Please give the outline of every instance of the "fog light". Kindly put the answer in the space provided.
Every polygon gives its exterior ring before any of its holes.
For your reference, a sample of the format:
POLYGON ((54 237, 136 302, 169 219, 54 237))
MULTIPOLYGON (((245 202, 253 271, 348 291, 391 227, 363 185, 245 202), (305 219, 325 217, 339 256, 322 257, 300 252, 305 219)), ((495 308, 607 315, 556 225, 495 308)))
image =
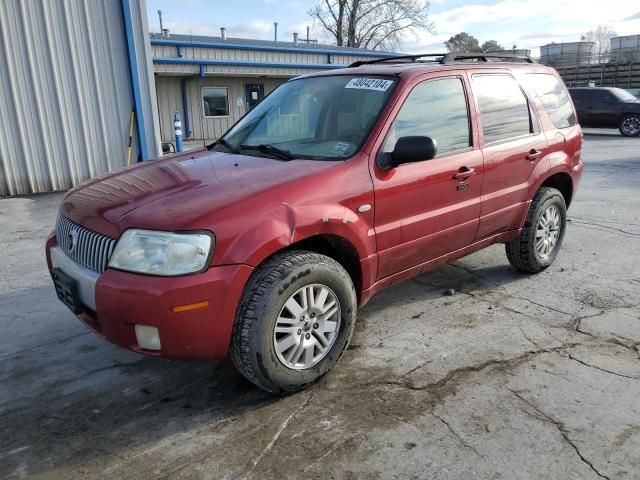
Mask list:
POLYGON ((161 350, 161 345, 160 341, 159 330, 155 327, 135 324, 135 329, 136 337, 139 347, 150 350, 161 350))

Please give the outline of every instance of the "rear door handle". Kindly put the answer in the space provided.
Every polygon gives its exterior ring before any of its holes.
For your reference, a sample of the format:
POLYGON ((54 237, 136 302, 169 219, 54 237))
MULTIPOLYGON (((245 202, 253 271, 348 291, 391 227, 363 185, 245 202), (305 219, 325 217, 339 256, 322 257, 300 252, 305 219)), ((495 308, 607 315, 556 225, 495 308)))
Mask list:
POLYGON ((470 168, 466 166, 464 166, 460 168, 456 174, 454 174, 453 178, 459 180, 463 180, 475 175, 476 171, 475 168, 470 168))
POLYGON ((532 161, 537 160, 542 155, 542 151, 537 150, 535 149, 531 149, 527 155, 526 158, 527 160, 532 161))

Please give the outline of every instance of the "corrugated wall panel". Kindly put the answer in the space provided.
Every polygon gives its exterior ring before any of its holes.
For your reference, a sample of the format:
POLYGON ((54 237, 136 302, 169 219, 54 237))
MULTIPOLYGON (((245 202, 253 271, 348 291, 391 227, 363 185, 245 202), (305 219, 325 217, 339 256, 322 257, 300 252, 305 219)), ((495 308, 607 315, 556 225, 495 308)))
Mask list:
MULTIPOLYGON (((245 93, 245 84, 260 83, 264 85, 265 95, 287 80, 286 78, 258 78, 216 77, 210 76, 203 79, 194 76, 187 78, 186 83, 192 135, 191 139, 202 140, 215 140, 221 136, 236 122, 244 115, 246 106, 244 101, 245 93), (229 117, 207 118, 203 116, 202 87, 217 87, 227 87, 230 113, 229 117), (242 98, 242 106, 238 106, 237 101, 238 97, 242 98)), ((174 142, 173 112, 178 111, 184 117, 180 81, 180 77, 171 77, 159 76, 156 80, 158 107, 160 118, 160 127, 163 141, 174 142)))
MULTIPOLYGON (((0 133, 0 196, 23 194, 67 189, 86 179, 125 165, 128 140, 130 114, 133 104, 121 0, 106 0, 87 2, 83 0, 1 0, 0 5, 0 133)), ((131 2, 134 30, 140 39, 141 57, 139 71, 143 79, 143 105, 146 122, 145 129, 155 157, 158 151, 157 115, 149 42, 142 42, 148 35, 144 1, 131 2)), ((138 157, 138 147, 134 142, 133 160, 138 157)))

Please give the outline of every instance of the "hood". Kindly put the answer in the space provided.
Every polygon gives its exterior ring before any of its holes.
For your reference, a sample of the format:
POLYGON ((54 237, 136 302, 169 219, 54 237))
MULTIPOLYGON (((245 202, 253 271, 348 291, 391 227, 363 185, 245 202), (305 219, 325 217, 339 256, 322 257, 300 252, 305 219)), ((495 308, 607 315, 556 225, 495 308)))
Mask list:
POLYGON ((197 220, 226 206, 236 205, 245 198, 254 197, 259 193, 331 167, 336 162, 309 160, 284 161, 276 159, 230 154, 203 149, 149 162, 93 179, 69 191, 61 204, 61 213, 73 221, 90 229, 115 238, 124 230, 131 227, 165 230, 183 230, 203 227, 197 220))

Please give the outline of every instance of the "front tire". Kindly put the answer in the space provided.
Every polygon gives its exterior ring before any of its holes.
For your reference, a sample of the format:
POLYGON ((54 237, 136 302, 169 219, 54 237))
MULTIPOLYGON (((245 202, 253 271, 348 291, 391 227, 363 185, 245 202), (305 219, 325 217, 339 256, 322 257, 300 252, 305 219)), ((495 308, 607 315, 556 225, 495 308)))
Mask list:
POLYGON ((635 137, 640 136, 640 115, 634 114, 625 116, 620 122, 619 125, 619 130, 622 135, 628 137, 635 137))
POLYGON ((561 247, 566 227, 566 204, 563 196, 556 188, 542 187, 535 195, 527 215, 520 237, 506 244, 506 253, 509 261, 513 267, 520 271, 530 273, 537 273, 549 267, 555 259, 561 247))
POLYGON ((275 394, 298 391, 305 388, 326 374, 337 362, 348 345, 354 330, 357 308, 356 293, 350 276, 340 264, 329 257, 308 251, 290 251, 274 256, 256 270, 246 286, 236 314, 231 347, 231 355, 236 368, 250 381, 261 388, 275 394))

